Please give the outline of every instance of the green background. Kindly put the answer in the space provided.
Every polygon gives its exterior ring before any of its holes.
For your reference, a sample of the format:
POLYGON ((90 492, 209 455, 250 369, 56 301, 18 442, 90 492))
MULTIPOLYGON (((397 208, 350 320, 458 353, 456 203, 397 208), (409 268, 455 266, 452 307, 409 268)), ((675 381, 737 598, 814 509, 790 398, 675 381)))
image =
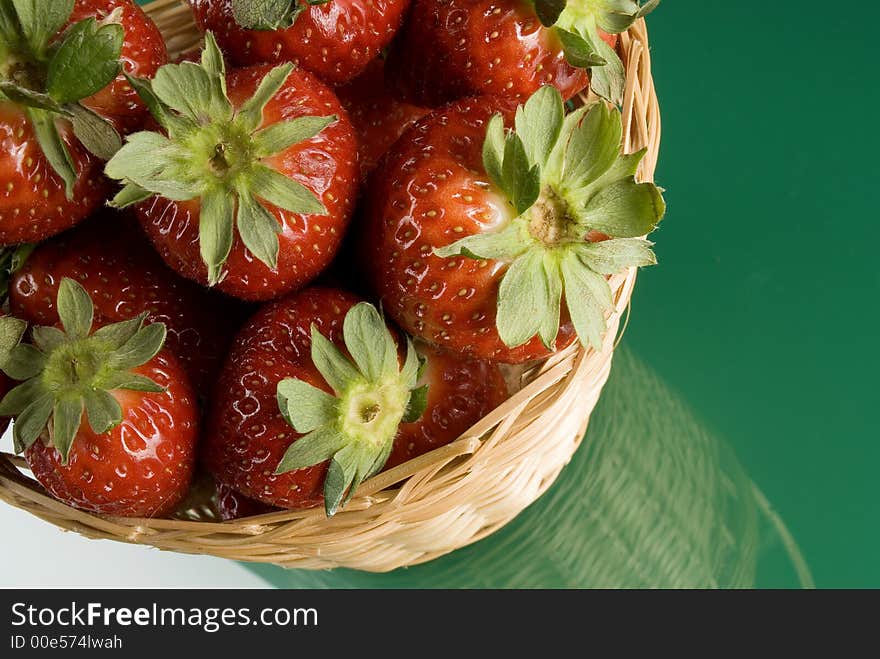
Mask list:
POLYGON ((663 111, 663 143, 657 179, 667 190, 669 213, 655 237, 661 264, 640 275, 624 345, 584 446, 549 494, 495 536, 435 562, 382 576, 343 570, 313 573, 254 567, 278 586, 454 586, 748 585, 756 559, 758 586, 798 585, 782 543, 747 493, 749 476, 767 496, 796 539, 819 587, 880 586, 880 508, 875 470, 879 460, 877 302, 880 279, 873 255, 879 214, 875 197, 880 139, 874 124, 880 99, 875 69, 878 4, 861 2, 857 11, 830 11, 827 3, 708 2, 666 0, 649 19, 655 77, 663 111), (628 484, 620 491, 596 486, 611 472, 628 484))

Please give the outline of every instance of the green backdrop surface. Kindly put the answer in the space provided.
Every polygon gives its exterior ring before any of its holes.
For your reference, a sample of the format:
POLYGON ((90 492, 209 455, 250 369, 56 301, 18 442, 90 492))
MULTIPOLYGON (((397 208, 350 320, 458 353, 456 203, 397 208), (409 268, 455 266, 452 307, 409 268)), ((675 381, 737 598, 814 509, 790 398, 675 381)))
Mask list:
POLYGON ((879 461, 877 307, 880 278, 876 267, 878 134, 874 126, 879 99, 874 28, 880 16, 877 3, 861 3, 858 13, 829 11, 826 3, 709 2, 666 0, 649 20, 655 75, 663 112, 663 143, 657 179, 667 190, 669 214, 655 237, 661 264, 640 275, 624 346, 583 447, 550 492, 499 534, 435 562, 382 576, 342 570, 315 573, 254 567, 274 584, 286 587, 696 585, 751 583, 754 569, 758 586, 797 585, 782 541, 749 491, 754 480, 795 536, 819 586, 880 586, 880 501, 876 471, 879 461))

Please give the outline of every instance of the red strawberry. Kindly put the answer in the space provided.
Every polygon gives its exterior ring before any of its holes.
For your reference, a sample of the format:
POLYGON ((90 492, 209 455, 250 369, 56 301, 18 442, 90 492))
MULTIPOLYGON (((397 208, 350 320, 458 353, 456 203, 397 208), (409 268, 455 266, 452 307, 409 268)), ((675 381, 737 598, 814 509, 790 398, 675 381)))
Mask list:
POLYGON ((99 514, 141 517, 159 516, 171 511, 185 496, 193 474, 198 410, 187 376, 177 360, 162 348, 166 330, 160 322, 145 326, 143 316, 92 331, 93 305, 85 290, 68 278, 60 283, 57 304, 61 317, 60 327, 34 327, 31 343, 15 346, 2 366, 8 376, 23 381, 0 401, 0 414, 14 417, 13 436, 16 450, 23 453, 35 477, 53 496, 70 505, 99 514))
POLYGON ((459 437, 478 421, 506 400, 509 394, 506 382, 498 366, 488 361, 470 359, 421 343, 418 347, 419 353, 427 360, 420 381, 427 384, 427 405, 425 413, 415 422, 402 424, 394 440, 392 451, 384 468, 389 469, 444 445, 459 437))
POLYGON ((222 520, 227 521, 244 518, 267 513, 277 509, 256 500, 248 498, 236 491, 222 484, 216 484, 216 506, 222 520))
POLYGON ((337 89, 337 93, 350 118, 359 138, 359 153, 362 172, 366 175, 373 170, 381 157, 402 134, 417 120, 429 112, 429 110, 397 100, 389 92, 385 84, 384 61, 376 58, 360 76, 346 85, 337 89))
POLYGON ((258 63, 279 63, 289 61, 302 66, 330 84, 346 83, 360 73, 391 40, 401 23, 410 0, 295 0, 267 3, 260 0, 188 0, 202 29, 213 31, 222 49, 235 65, 242 66, 258 63))
POLYGON ((564 118, 563 101, 557 89, 545 86, 516 111, 516 133, 503 128, 514 123, 512 101, 489 98, 462 100, 421 120, 397 142, 370 179, 362 236, 369 277, 388 314, 410 333, 467 355, 514 363, 540 358, 572 342, 576 332, 584 344, 600 347, 605 326, 604 313, 613 306, 606 276, 633 266, 654 263, 649 243, 640 237, 654 229, 664 211, 663 199, 654 184, 636 183, 633 176, 644 152, 621 157, 621 114, 600 102, 580 109, 564 118), (593 242, 598 235, 615 239, 593 242))
POLYGON ((270 299, 308 283, 330 263, 338 248, 354 204, 358 183, 355 134, 336 96, 311 75, 288 64, 273 68, 261 66, 231 71, 227 78, 219 49, 209 33, 201 63, 166 64, 151 83, 136 83, 165 131, 135 133, 107 165, 106 172, 126 185, 113 202, 120 207, 135 203, 142 226, 168 265, 187 277, 240 298, 252 300, 270 299))
POLYGON ((55 304, 59 283, 65 278, 73 279, 85 287, 95 304, 95 324, 101 326, 129 319, 141 313, 147 313, 147 322, 165 324, 169 332, 164 346, 181 361, 197 391, 206 392, 212 387, 237 327, 236 318, 242 314, 231 301, 178 276, 166 266, 148 244, 136 223, 122 213, 106 211, 82 225, 36 247, 12 278, 9 293, 12 314, 33 324, 52 325, 58 323, 58 312, 55 304))
POLYGON ((42 6, 31 3, 4 3, 0 11, 0 245, 38 241, 76 224, 98 207, 107 195, 107 184, 101 175, 99 159, 108 159, 121 144, 116 130, 127 132, 139 125, 146 111, 120 71, 120 60, 127 73, 150 77, 166 59, 165 46, 153 22, 130 0, 55 0, 42 6))
POLYGON ((623 68, 614 50, 617 40, 616 33, 624 31, 639 17, 651 10, 659 0, 650 0, 643 8, 634 0, 610 0, 588 4, 577 0, 537 0, 533 3, 510 0, 414 0, 410 14, 389 56, 389 76, 395 91, 401 98, 418 105, 435 106, 466 96, 479 95, 503 95, 525 99, 543 85, 553 84, 567 100, 588 86, 592 72, 594 91, 620 103, 623 86, 623 68))
POLYGON ((397 344, 375 308, 340 290, 312 288, 264 307, 241 331, 217 388, 204 447, 206 464, 220 483, 271 505, 292 508, 317 505, 323 498, 328 514, 332 514, 363 480, 384 467, 397 437, 404 444, 397 452, 397 459, 455 440, 461 428, 474 422, 504 394, 502 379, 487 364, 450 363, 451 356, 440 356, 437 366, 430 363, 435 353, 429 353, 428 385, 436 389, 426 397, 425 387, 418 387, 419 359, 410 343, 401 367, 397 344), (484 396, 480 401, 466 399, 477 391, 484 396))

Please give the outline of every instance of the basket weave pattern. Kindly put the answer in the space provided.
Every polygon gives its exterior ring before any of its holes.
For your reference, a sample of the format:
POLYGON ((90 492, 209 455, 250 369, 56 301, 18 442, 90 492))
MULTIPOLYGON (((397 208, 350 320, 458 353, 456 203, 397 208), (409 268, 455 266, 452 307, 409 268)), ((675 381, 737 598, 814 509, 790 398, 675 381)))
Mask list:
MULTIPOLYGON (((149 545, 165 550, 210 555, 237 560, 274 563, 285 567, 319 569, 341 566, 379 572, 428 561, 483 538, 500 528, 536 499, 551 485, 578 447, 608 375, 621 319, 627 309, 637 273, 633 270, 611 279, 616 307, 607 319, 608 331, 601 351, 573 346, 522 374, 522 388, 455 442, 378 475, 363 484, 349 504, 329 520, 321 509, 283 511, 231 522, 216 522, 206 508, 194 508, 187 519, 135 519, 100 517, 70 507, 53 499, 28 475, 23 459, 0 453, 0 499, 60 527, 93 538, 149 545)), ((652 80, 646 28, 642 19, 620 38, 619 50, 628 74, 623 111, 625 153, 648 148, 639 173, 641 180, 652 180, 659 150, 660 114, 652 80)), ((178 0, 159 0, 145 7, 163 32, 172 58, 195 46, 199 39, 188 7, 178 0)))

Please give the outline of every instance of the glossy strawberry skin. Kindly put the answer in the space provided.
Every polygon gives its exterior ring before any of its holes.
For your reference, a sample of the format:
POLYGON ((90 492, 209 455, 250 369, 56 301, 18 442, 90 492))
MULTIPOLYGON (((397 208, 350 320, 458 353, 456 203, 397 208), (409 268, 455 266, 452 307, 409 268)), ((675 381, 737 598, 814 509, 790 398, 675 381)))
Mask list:
POLYGON ((374 169, 382 156, 413 123, 429 112, 428 109, 400 101, 393 97, 387 88, 386 84, 383 59, 375 59, 362 74, 348 84, 337 89, 337 95, 348 113, 359 139, 359 154, 362 171, 365 177, 374 169))
MULTIPOLYGON (((311 288, 265 306, 256 314, 240 333, 218 384, 205 438, 203 455, 207 467, 219 482, 247 496, 272 505, 288 508, 312 507, 321 503, 327 463, 277 476, 274 471, 289 445, 300 437, 280 415, 276 395, 277 383, 285 378, 294 377, 331 392, 328 386, 311 361, 310 327, 314 323, 320 332, 342 348, 342 325, 346 312, 360 300, 352 294, 335 289, 311 288)), ((430 349, 426 354, 429 360, 426 378, 431 390, 428 407, 419 421, 402 425, 395 440, 390 466, 452 441, 507 396, 506 386, 496 366, 481 362, 471 362, 430 349)))
MULTIPOLYGON (((552 31, 542 26, 530 3, 517 0, 415 0, 405 25, 392 47, 388 62, 389 76, 393 90, 402 99, 414 104, 434 107, 465 96, 498 95, 526 98, 543 85, 553 84, 567 100, 589 85, 589 72, 568 65, 558 39, 552 31)), ((616 43, 616 36, 604 35, 604 39, 613 47, 616 43)))
MULTIPOLYGON (((305 215, 287 212, 269 204, 265 205, 283 226, 277 267, 274 271, 250 255, 237 235, 225 266, 228 274, 216 287, 224 293, 246 300, 268 300, 301 287, 313 279, 330 264, 339 246, 355 203, 358 186, 357 139, 345 112, 334 93, 309 73, 297 68, 290 75, 282 88, 264 109, 264 126, 306 115, 336 115, 338 120, 313 137, 265 160, 266 164, 304 185, 316 194, 327 210, 326 215, 305 215)), ((208 281, 207 269, 200 256, 198 231, 199 201, 178 202, 155 196, 137 206, 136 210, 143 228, 167 264, 182 275, 205 285, 208 281)), ((230 71, 227 80, 229 96, 236 107, 249 98, 272 66, 264 65, 230 71)))
POLYGON ((497 364, 483 360, 466 359, 447 351, 423 344, 418 351, 428 360, 421 382, 428 385, 428 400, 425 413, 418 421, 401 425, 385 468, 388 469, 448 444, 459 437, 478 421, 506 400, 509 394, 506 382, 497 364))
POLYGON ((131 517, 158 517, 169 513, 186 496, 194 470, 198 417, 197 405, 186 375, 178 361, 163 349, 155 358, 132 371, 151 378, 167 389, 163 394, 116 390, 113 394, 123 409, 123 422, 106 433, 96 435, 85 420, 80 427, 71 449, 68 465, 63 465, 58 451, 44 442, 45 435, 25 451, 25 458, 36 479, 55 497, 72 506, 98 514, 131 517))
MULTIPOLYGON (((409 333, 446 348, 471 357, 518 364, 550 355, 537 337, 516 348, 507 348, 499 338, 495 325, 498 286, 508 265, 500 261, 436 257, 432 251, 474 233, 486 231, 514 214, 513 209, 489 181, 482 164, 481 151, 489 118, 500 111, 510 126, 516 101, 488 97, 461 100, 418 121, 393 147, 369 181, 361 238, 363 242, 363 267, 386 312, 409 333)), ((574 342, 575 334, 571 322, 564 313, 555 347, 562 348, 574 342)))
POLYGON ((151 248, 134 220, 125 213, 106 211, 80 226, 39 245, 12 278, 10 284, 10 307, 14 315, 36 325, 54 325, 59 321, 55 302, 60 281, 65 277, 71 278, 84 286, 94 302, 96 325, 104 325, 128 319, 142 312, 148 312, 147 322, 164 322, 168 330, 166 346, 181 362, 198 392, 210 392, 243 313, 234 302, 180 277, 166 266, 151 248))
POLYGON ((232 489, 222 484, 216 484, 216 503, 218 511, 222 520, 229 521, 267 513, 278 509, 261 502, 251 499, 232 489))
MULTIPOLYGON (((105 199, 111 188, 104 178, 100 161, 85 150, 73 136, 68 125, 61 127, 63 137, 73 161, 78 177, 70 200, 66 198, 63 180, 52 169, 36 141, 30 123, 19 106, 0 100, 0 246, 41 240, 73 226, 96 210, 105 199)), ((132 0, 76 0, 69 24, 92 16, 100 21, 118 8, 122 9, 121 22, 125 30, 122 57, 124 69, 131 74, 141 77, 152 77, 157 69, 168 60, 165 46, 157 27, 132 0)), ((93 96, 83 100, 84 104, 113 123, 120 132, 127 133, 139 127, 146 115, 146 109, 121 73, 113 83, 93 96)))
POLYGON ((211 30, 226 55, 235 65, 244 66, 259 63, 278 63, 289 61, 302 66, 330 84, 343 84, 358 75, 380 52, 390 41, 399 27, 410 0, 337 0, 309 7, 297 17, 293 27, 274 31, 245 30, 235 23, 232 11, 232 0, 188 0, 200 27, 204 30, 211 30))
POLYGON ((62 136, 72 158, 77 176, 71 200, 66 199, 64 182, 53 170, 37 142, 30 122, 18 106, 8 102, 0 101, 0 245, 9 245, 40 240, 73 226, 98 208, 111 188, 102 173, 102 163, 87 151, 73 136, 69 126, 61 126, 62 136))

